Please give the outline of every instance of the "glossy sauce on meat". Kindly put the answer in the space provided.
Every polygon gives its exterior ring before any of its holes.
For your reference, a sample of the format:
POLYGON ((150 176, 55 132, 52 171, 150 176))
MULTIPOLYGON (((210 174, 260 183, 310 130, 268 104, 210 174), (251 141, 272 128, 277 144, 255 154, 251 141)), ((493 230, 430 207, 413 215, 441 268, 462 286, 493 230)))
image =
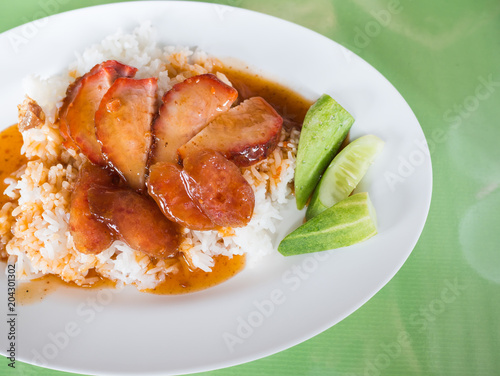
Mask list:
POLYGON ((122 240, 134 249, 155 258, 164 259, 175 257, 181 240, 178 225, 166 218, 152 198, 146 195, 142 195, 129 188, 101 187, 96 186, 88 189, 88 205, 95 218, 104 223, 122 240))
POLYGON ((89 208, 88 195, 89 189, 97 185, 106 185, 111 186, 113 182, 113 177, 109 172, 91 163, 85 163, 80 169, 78 179, 75 184, 71 195, 69 213, 70 211, 69 226, 76 249, 83 253, 92 253, 97 254, 108 248, 114 240, 111 230, 103 223, 93 216, 89 208))
POLYGON ((242 102, 228 111, 219 115, 187 143, 177 150, 179 155, 183 160, 191 149, 201 148, 216 151, 240 167, 248 167, 267 157, 277 146, 281 135, 283 119, 267 101, 261 97, 256 96, 242 102))
POLYGON ((219 153, 212 150, 193 150, 183 161, 185 171, 190 178, 188 182, 188 191, 193 200, 210 220, 217 225, 225 227, 245 227, 252 217, 255 201, 253 189, 243 176, 237 166, 219 153))
POLYGON ((176 163, 178 159, 177 154, 177 149, 187 142, 201 130, 213 119, 222 113, 228 111, 238 96, 237 90, 220 81, 214 74, 205 74, 189 78, 184 81, 173 86, 162 98, 163 103, 153 124, 152 129, 155 136, 155 142, 151 152, 149 165, 160 162, 176 163))
POLYGON ((186 189, 187 181, 188 177, 177 164, 163 162, 159 162, 151 166, 149 172, 149 177, 147 185, 149 194, 156 202, 166 217, 184 227, 194 230, 213 230, 216 226, 202 211, 191 198, 186 189))
POLYGON ((60 127, 66 131, 61 132, 63 135, 67 131, 72 140, 89 159, 93 163, 104 166, 106 163, 102 154, 101 147, 97 141, 94 120, 97 109, 103 97, 117 78, 122 76, 127 77, 133 77, 138 69, 130 67, 114 61, 107 61, 95 66, 92 70, 76 81, 69 87, 67 96, 63 99, 63 105, 60 112, 60 127))
MULTIPOLYGON (((283 118, 285 127, 301 126, 305 115, 312 102, 281 85, 249 72, 235 69, 230 66, 216 68, 220 72, 225 74, 239 93, 237 104, 251 97, 260 96, 270 103, 283 118)), ((232 277, 243 269, 245 262, 245 256, 235 256, 231 259, 224 256, 214 257, 215 265, 209 274, 200 270, 191 270, 183 257, 179 256, 180 272, 168 275, 166 281, 154 289, 145 291, 157 294, 180 294, 202 290, 220 283, 232 277)), ((0 188, 5 189, 3 179, 27 162, 20 154, 20 149, 22 145, 22 137, 15 125, 3 131, 0 135, 0 155, 2 155, 0 188)), ((66 283, 54 276, 46 276, 40 279, 20 284, 18 290, 18 298, 20 303, 28 304, 37 301, 46 294, 62 286, 77 287, 74 283, 66 283)), ((100 288, 113 287, 114 283, 101 277, 101 281, 93 285, 92 288, 100 288)), ((2 204, 9 201, 7 196, 1 195, 2 204)))
POLYGON ((108 164, 116 170, 127 182, 129 186, 136 190, 141 191, 145 189, 145 179, 147 172, 147 161, 150 148, 153 140, 151 132, 151 124, 156 112, 156 100, 157 78, 137 79, 119 77, 113 84, 103 97, 95 114, 95 125, 97 140, 101 146, 104 157, 108 164))

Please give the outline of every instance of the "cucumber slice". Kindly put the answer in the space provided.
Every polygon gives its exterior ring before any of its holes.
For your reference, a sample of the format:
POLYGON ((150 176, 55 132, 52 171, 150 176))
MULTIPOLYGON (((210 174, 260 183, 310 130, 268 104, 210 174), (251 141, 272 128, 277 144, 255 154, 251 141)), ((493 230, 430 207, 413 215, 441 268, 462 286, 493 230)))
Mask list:
POLYGON ((341 144, 347 135, 355 119, 330 96, 324 94, 314 103, 308 111, 305 117, 300 137, 297 154, 297 160, 294 180, 297 209, 302 209, 305 205, 312 193, 319 180, 321 175, 337 152, 341 144))
POLYGON ((348 197, 352 192, 366 173, 368 169, 382 149, 384 145, 384 141, 373 135, 367 135, 357 139, 349 144, 335 157, 326 170, 312 197, 306 213, 306 219, 309 220, 328 208, 348 197))
POLYGON ((301 226, 284 238, 279 245, 278 251, 285 256, 289 256, 326 250, 349 246, 353 244, 361 242, 373 236, 377 233, 375 211, 367 193, 363 192, 351 196, 329 208, 301 226))

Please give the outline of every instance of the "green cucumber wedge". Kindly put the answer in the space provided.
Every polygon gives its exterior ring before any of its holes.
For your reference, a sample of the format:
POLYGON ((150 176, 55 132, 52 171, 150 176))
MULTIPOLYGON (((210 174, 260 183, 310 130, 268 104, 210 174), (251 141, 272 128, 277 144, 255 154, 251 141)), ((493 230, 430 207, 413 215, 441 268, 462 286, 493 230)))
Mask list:
POLYGON ((284 238, 279 245, 278 251, 285 256, 289 256, 333 249, 352 245, 363 241, 373 236, 377 233, 376 224, 376 216, 375 211, 367 193, 363 192, 351 196, 327 209, 295 230, 284 238))
POLYGON ((302 209, 308 200, 317 184, 322 174, 335 155, 354 122, 354 118, 341 106, 332 98, 324 93, 310 108, 305 117, 298 146, 297 159, 294 181, 297 208, 302 209))
POLYGON ((341 151, 337 154, 326 170, 313 194, 306 213, 306 219, 309 220, 323 211, 348 197, 356 187, 365 174, 372 163, 383 148, 384 142, 379 138, 373 135, 365 135, 351 142, 341 151))

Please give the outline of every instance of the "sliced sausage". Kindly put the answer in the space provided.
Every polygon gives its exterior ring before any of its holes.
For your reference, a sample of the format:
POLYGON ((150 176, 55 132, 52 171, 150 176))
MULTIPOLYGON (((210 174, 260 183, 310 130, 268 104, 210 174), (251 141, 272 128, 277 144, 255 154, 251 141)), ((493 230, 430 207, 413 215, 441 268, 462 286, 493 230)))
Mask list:
POLYGON ((242 175, 238 167, 219 153, 211 150, 199 150, 193 149, 183 160, 185 172, 193 179, 188 181, 188 191, 191 196, 211 221, 220 226, 241 227, 245 226, 251 219, 255 203, 254 193, 252 188, 242 175))
POLYGON ((138 69, 120 63, 113 60, 109 60, 93 67, 91 71, 75 81, 68 89, 67 93, 60 111, 60 125, 61 133, 66 140, 70 138, 89 159, 93 163, 103 166, 106 164, 96 137, 94 122, 95 114, 104 95, 118 77, 133 77, 138 69))
POLYGON ((89 189, 96 185, 105 186, 112 186, 113 177, 109 172, 100 167, 94 165, 90 163, 87 163, 81 167, 78 178, 71 196, 70 203, 70 211, 69 228, 75 245, 78 251, 89 254, 97 254, 108 248, 113 241, 113 235, 109 228, 103 223, 97 220, 93 215, 90 210, 87 198, 87 194, 89 189))
POLYGON ((166 218, 153 200, 149 197, 139 194, 129 188, 116 188, 94 187, 89 190, 88 197, 89 206, 92 213, 106 224, 122 239, 132 248, 153 257, 164 259, 175 256, 180 243, 180 238, 177 225, 166 218))
POLYGON ((217 227, 202 211, 193 201, 186 191, 187 179, 190 179, 181 169, 177 164, 161 162, 150 167, 148 181, 147 185, 149 194, 156 202, 161 209, 164 215, 171 220, 183 226, 193 230, 211 230, 217 227))
POLYGON ((151 125, 156 109, 156 100, 157 78, 151 78, 138 80, 129 78, 118 78, 103 97, 95 116, 96 135, 107 163, 113 167, 125 180, 133 188, 140 191, 145 188, 146 166, 150 147, 152 142, 151 125))
POLYGON ((188 142, 178 150, 182 159, 191 148, 211 149, 219 152, 239 166, 249 166, 267 157, 276 147, 279 142, 283 120, 270 104, 260 97, 252 97, 216 118, 188 142))
POLYGON ((177 149, 187 142, 217 116, 228 110, 237 98, 238 94, 236 90, 222 82, 214 74, 205 74, 192 77, 176 85, 163 96, 163 103, 153 125, 153 131, 155 139, 149 165, 159 162, 169 162, 174 163, 178 162, 177 149))

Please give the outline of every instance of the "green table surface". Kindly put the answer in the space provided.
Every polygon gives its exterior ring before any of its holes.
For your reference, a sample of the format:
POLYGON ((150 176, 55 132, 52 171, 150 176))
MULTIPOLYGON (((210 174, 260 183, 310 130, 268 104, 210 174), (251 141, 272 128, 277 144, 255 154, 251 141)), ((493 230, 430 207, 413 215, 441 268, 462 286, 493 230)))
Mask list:
MULTIPOLYGON (((338 324, 310 340, 277 354, 242 365, 205 373, 209 375, 361 375, 500 375, 500 69, 500 4, 498 0, 457 1, 431 0, 353 0, 223 0, 216 2, 266 13, 294 22, 316 31, 354 51, 381 72, 400 92, 416 114, 430 145, 434 180, 432 203, 425 228, 412 254, 396 276, 364 306, 338 324)), ((0 32, 47 15, 88 6, 112 2, 104 0, 20 0, 0 2, 0 32)), ((17 362, 16 370, 11 370, 4 357, 0 363, 0 375, 70 375, 17 362)))

